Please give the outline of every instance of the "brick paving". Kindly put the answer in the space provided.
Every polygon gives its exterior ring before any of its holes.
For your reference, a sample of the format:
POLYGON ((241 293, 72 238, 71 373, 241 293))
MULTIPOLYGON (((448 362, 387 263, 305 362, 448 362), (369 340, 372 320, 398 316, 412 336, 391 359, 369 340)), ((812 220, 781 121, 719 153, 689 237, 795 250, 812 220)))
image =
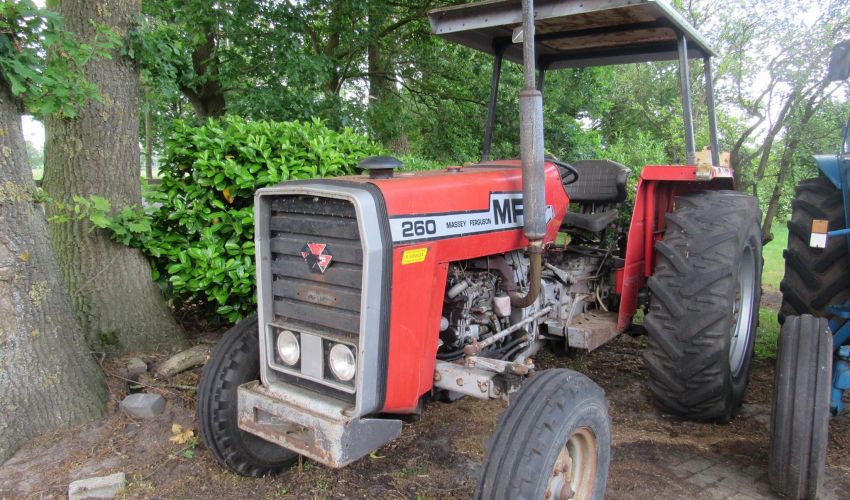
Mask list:
MULTIPOLYGON (((614 456, 609 482, 608 498, 628 500, 639 499, 667 499, 690 498, 711 500, 718 499, 750 500, 779 498, 770 489, 767 472, 767 451, 761 447, 755 448, 742 444, 740 448, 715 446, 699 447, 692 444, 673 444, 660 442, 652 436, 635 439, 632 435, 622 436, 619 443, 615 432, 614 456), (638 472, 646 479, 640 481, 634 479, 638 472)), ((821 500, 850 498, 850 479, 845 468, 827 467, 821 500)), ((740 418, 753 418, 767 428, 769 421, 769 408, 764 405, 752 405, 756 408, 744 408, 740 418)))

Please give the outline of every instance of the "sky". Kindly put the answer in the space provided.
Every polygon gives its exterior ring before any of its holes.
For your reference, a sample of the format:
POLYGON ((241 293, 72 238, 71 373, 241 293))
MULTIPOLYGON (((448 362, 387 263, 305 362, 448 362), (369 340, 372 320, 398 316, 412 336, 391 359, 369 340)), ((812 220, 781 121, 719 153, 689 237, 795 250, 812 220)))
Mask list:
MULTIPOLYGON (((41 122, 28 115, 24 115, 22 118, 22 126, 25 139, 34 145, 39 149, 43 149, 44 137, 44 128, 41 122)), ((33 3, 40 8, 45 8, 45 0, 33 0, 33 3)))
POLYGON ((39 149, 43 149, 44 137, 44 128, 41 122, 36 120, 31 116, 25 114, 22 118, 22 123, 23 133, 26 140, 34 145, 39 149))

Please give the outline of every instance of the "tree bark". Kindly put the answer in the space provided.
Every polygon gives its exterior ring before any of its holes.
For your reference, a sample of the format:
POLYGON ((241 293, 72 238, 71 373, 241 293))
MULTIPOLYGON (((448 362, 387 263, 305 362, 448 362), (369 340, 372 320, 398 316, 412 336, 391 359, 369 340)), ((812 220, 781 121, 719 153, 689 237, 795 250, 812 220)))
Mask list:
MULTIPOLYGON (((115 53, 112 58, 89 61, 85 68, 86 78, 97 86, 103 102, 90 102, 81 109, 75 119, 48 117, 45 121, 46 132, 44 188, 57 202, 72 203, 74 196, 98 195, 109 199, 114 209, 141 204, 139 133, 139 73, 135 62, 115 53)), ((149 263, 139 251, 114 243, 106 232, 93 229, 86 220, 51 224, 50 230, 55 252, 87 340, 92 348, 107 352, 131 352, 171 347, 185 343, 183 333, 173 318, 158 288, 152 281, 149 263)), ((86 40, 93 38, 96 24, 106 25, 125 37, 140 12, 140 0, 62 0, 58 7, 66 29, 86 40)))
POLYGON ((378 3, 374 0, 369 3, 369 18, 368 22, 370 42, 367 48, 368 81, 369 85, 369 101, 368 99, 370 125, 374 134, 382 144, 387 145, 395 138, 393 133, 385 126, 386 115, 380 112, 392 94, 392 83, 394 79, 392 75, 391 63, 384 52, 382 40, 379 36, 383 18, 386 12, 381 12, 378 3))
POLYGON ((103 375, 84 343, 83 336, 50 244, 44 212, 33 200, 35 186, 27 160, 18 107, 5 86, 0 82, 0 319, 0 400, 3 408, 0 414, 0 463, 4 462, 26 439, 63 427, 73 426, 100 416, 106 394, 103 375))
POLYGON ((152 159, 153 153, 151 113, 150 106, 150 100, 146 91, 144 114, 145 144, 145 166, 146 178, 149 180, 153 178, 153 163, 152 159))
MULTIPOLYGON (((792 122, 785 127, 785 145, 780 161, 780 166, 775 185, 762 224, 762 239, 765 244, 773 240, 772 224, 778 212, 780 199, 787 174, 790 170, 794 155, 801 142, 804 130, 818 109, 831 94, 823 95, 823 91, 829 83, 827 79, 817 85, 804 103, 797 122, 792 122)), ((788 119, 793 120, 795 116, 788 119)))
POLYGON ((201 84, 194 86, 181 84, 180 89, 190 102, 199 118, 219 117, 224 115, 226 111, 226 101, 223 89, 220 82, 219 69, 219 61, 215 52, 217 41, 212 27, 207 27, 204 43, 193 50, 192 57, 192 62, 194 73, 205 81, 201 84))
POLYGON ((789 138, 784 149, 780 162, 780 167, 768 205, 761 228, 763 245, 773 240, 772 225, 778 211, 781 196, 786 177, 790 169, 793 155, 799 143, 798 137, 789 138))

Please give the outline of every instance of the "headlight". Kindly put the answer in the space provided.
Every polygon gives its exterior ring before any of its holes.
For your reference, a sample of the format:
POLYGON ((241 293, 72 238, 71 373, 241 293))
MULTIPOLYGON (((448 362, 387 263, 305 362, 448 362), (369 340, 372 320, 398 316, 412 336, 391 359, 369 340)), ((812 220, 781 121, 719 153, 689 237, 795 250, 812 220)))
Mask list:
POLYGON ((330 349, 329 358, 329 364, 332 372, 337 379, 344 382, 348 382, 354 378, 356 371, 356 363, 354 354, 348 346, 341 344, 336 344, 330 349))
POLYGON ((276 346, 278 355, 285 364, 292 366, 296 364, 300 357, 300 346, 297 338, 293 332, 286 330, 282 330, 277 337, 276 346))

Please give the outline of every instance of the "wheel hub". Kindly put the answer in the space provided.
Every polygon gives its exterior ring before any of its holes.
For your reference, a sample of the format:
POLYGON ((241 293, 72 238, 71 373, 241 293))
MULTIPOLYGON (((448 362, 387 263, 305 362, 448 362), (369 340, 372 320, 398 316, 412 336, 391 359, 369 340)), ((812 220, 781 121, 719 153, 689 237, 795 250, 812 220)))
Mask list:
POLYGON ((592 431, 587 427, 580 427, 569 438, 559 454, 552 471, 552 476, 548 483, 545 498, 555 500, 588 500, 592 498, 595 482, 598 456, 596 438, 592 431))

